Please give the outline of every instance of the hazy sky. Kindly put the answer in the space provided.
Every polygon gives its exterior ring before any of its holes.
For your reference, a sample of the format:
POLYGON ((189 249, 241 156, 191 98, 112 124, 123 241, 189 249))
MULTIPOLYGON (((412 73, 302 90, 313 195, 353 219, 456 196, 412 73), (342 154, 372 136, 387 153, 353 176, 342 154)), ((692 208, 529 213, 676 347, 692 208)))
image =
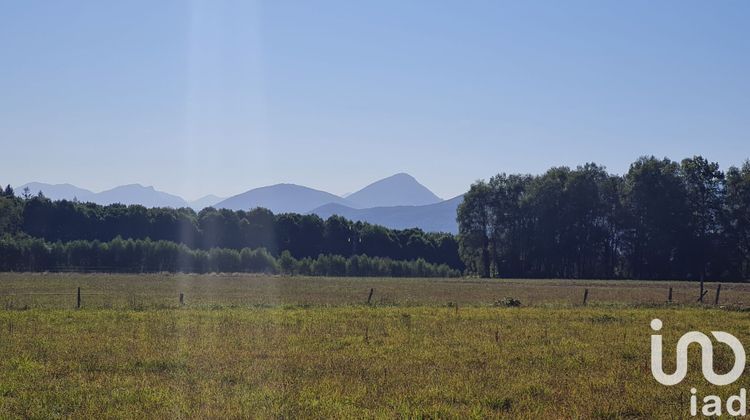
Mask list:
POLYGON ((236 1, 0 1, 0 183, 67 182, 95 190, 136 182, 192 198, 209 193, 228 195, 276 182, 293 182, 338 193, 349 192, 375 180, 403 170, 445 198, 464 192, 472 181, 503 171, 539 173, 556 164, 573 166, 592 160, 620 174, 640 155, 651 154, 679 159, 699 153, 728 167, 750 156, 750 1, 483 1, 236 1))

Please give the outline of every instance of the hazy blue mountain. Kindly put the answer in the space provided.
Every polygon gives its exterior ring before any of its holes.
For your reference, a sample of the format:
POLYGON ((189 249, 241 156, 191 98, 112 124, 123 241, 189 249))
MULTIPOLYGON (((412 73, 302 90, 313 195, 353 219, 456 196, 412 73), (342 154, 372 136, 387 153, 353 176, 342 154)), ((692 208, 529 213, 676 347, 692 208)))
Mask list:
POLYGON ((196 211, 200 211, 204 208, 214 206, 218 203, 226 199, 226 197, 221 197, 211 194, 202 197, 188 202, 189 207, 190 207, 196 211))
POLYGON ((437 203, 443 200, 437 196, 410 175, 405 173, 399 173, 392 176, 382 179, 371 184, 354 193, 347 195, 346 198, 355 208, 364 208, 394 206, 417 206, 437 203))
POLYGON ((53 200, 61 200, 63 199, 72 200, 76 198, 80 201, 88 201, 90 197, 95 194, 93 192, 67 183, 63 184, 51 184, 36 182, 31 182, 14 188, 16 195, 21 195, 25 187, 28 187, 31 194, 36 195, 40 190, 47 197, 53 200))
POLYGON ((401 229, 417 227, 430 232, 441 232, 458 233, 458 226, 456 220, 457 207, 463 201, 463 194, 451 199, 432 204, 417 206, 401 206, 377 207, 362 209, 357 209, 340 204, 327 204, 317 208, 310 212, 316 214, 325 219, 333 215, 338 215, 351 220, 367 222, 384 226, 395 229, 401 229))
POLYGON ((277 214, 287 212, 302 213, 315 213, 325 218, 337 214, 353 220, 360 220, 395 228, 419 227, 427 231, 457 232, 456 209, 462 197, 443 201, 408 174, 400 173, 371 184, 344 198, 327 192, 293 184, 279 184, 253 189, 228 198, 208 195, 189 202, 178 196, 156 190, 152 187, 138 184, 123 185, 97 193, 68 184, 48 184, 33 182, 16 188, 18 195, 26 185, 34 195, 41 191, 51 199, 76 199, 104 205, 115 203, 138 204, 148 207, 190 207, 197 211, 209 206, 237 210, 247 210, 257 207, 265 207, 277 214))
POLYGON ((120 186, 97 193, 69 184, 51 184, 33 182, 14 188, 17 195, 22 194, 23 188, 28 187, 31 194, 36 195, 40 190, 48 198, 55 200, 65 199, 70 200, 75 198, 82 202, 92 202, 103 205, 118 203, 129 205, 138 204, 148 207, 171 207, 176 208, 189 206, 187 202, 179 196, 156 190, 151 186, 143 186, 139 184, 132 184, 120 186))
POLYGON ((277 184, 275 185, 253 189, 217 203, 214 207, 236 210, 247 210, 257 207, 264 207, 275 213, 295 212, 304 214, 323 205, 331 203, 349 205, 347 200, 330 193, 294 184, 277 184))
POLYGON ((151 186, 145 186, 138 184, 131 184, 116 187, 93 195, 92 201, 99 204, 105 205, 114 203, 127 204, 139 204, 148 207, 171 207, 176 208, 189 206, 187 202, 179 196, 156 190, 151 186))

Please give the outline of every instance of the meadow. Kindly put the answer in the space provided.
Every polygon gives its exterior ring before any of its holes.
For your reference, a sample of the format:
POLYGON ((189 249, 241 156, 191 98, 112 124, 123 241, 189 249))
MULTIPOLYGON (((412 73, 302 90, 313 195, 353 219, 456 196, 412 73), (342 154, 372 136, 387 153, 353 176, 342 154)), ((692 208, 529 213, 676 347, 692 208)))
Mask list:
MULTIPOLYGON (((674 369, 674 342, 687 330, 725 330, 750 344, 750 320, 743 306, 750 302, 750 287, 743 284, 722 284, 721 305, 696 305, 696 283, 607 281, 343 278, 301 278, 237 275, 201 275, 1 274, 0 289, 0 414, 1 418, 279 418, 507 417, 536 418, 672 418, 687 417, 691 385, 701 392, 726 396, 749 384, 746 375, 729 387, 713 387, 700 376, 699 354, 691 354, 688 379, 670 388, 658 384, 650 375, 650 319, 659 318, 664 321, 665 370, 674 369), (521 300, 522 307, 495 306, 494 302, 508 296, 521 300), (76 287, 82 288, 82 309, 74 309, 76 287), (665 304, 668 287, 674 287, 673 304, 665 304), (581 305, 585 288, 590 290, 588 306, 581 305), (375 291, 370 305, 364 304, 371 288, 375 291), (179 304, 178 293, 185 293, 184 306, 179 304)), ((733 363, 732 353, 717 345, 715 357, 716 371, 726 371, 733 363)), ((713 303, 714 284, 709 284, 709 300, 713 303)))

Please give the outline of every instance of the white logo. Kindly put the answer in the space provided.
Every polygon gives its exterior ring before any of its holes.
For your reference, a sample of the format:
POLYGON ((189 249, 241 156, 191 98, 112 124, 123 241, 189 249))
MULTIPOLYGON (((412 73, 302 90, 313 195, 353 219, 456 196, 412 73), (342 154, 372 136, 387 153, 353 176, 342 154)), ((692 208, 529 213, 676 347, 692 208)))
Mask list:
MULTIPOLYGON (((678 341, 676 349, 676 371, 671 374, 664 373, 662 366, 662 336, 657 334, 651 336, 651 366, 652 374, 659 383, 669 386, 680 383, 686 377, 688 364, 688 346, 693 343, 699 344, 701 348, 702 360, 702 373, 706 380, 712 384, 721 386, 733 383, 741 376, 745 368, 746 358, 745 350, 739 340, 734 336, 728 333, 719 331, 710 332, 716 340, 729 346, 733 351, 735 358, 735 363, 731 370, 725 374, 715 374, 713 367, 713 344, 708 336, 700 332, 690 331, 682 336, 678 341)), ((650 324, 653 331, 659 331, 662 327, 662 321, 658 319, 653 319, 650 324)))
MULTIPOLYGON (((707 335, 696 331, 692 331, 683 335, 678 341, 676 349, 676 368, 674 373, 670 374, 664 373, 662 363, 662 336, 657 334, 651 335, 651 366, 652 374, 659 383, 669 386, 680 383, 686 377, 688 362, 688 347, 695 342, 701 349, 701 366, 703 377, 712 384, 722 386, 735 382, 742 374, 744 370, 746 359, 745 349, 736 337, 725 332, 714 331, 710 332, 718 342, 728 345, 732 349, 735 359, 734 365, 730 371, 725 374, 716 374, 713 368, 713 343, 707 335)), ((691 388, 690 405, 689 411, 691 416, 696 416, 700 413, 704 416, 721 416, 724 408, 729 416, 745 416, 747 412, 747 393, 745 388, 741 388, 738 394, 729 396, 723 405, 721 396, 713 395, 707 395, 700 400, 697 394, 697 388, 691 388)), ((663 325, 661 320, 653 319, 650 324, 653 331, 660 331, 663 325)))

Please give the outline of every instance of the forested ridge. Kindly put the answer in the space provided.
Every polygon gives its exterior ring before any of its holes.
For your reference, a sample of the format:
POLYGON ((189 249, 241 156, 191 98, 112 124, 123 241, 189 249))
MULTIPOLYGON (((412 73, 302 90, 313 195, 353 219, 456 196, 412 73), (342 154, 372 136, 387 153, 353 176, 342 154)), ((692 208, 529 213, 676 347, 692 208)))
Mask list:
POLYGON ((565 167, 552 168, 540 176, 501 174, 472 185, 458 211, 460 254, 469 271, 484 276, 505 277, 680 279, 716 279, 735 281, 750 278, 750 161, 739 168, 733 167, 722 173, 718 164, 698 156, 677 162, 665 158, 643 157, 632 164, 624 176, 610 174, 601 166, 589 164, 572 169, 565 167))
POLYGON ((138 205, 101 205, 64 200, 52 201, 40 193, 23 192, 18 194, 8 186, 0 197, 0 270, 17 270, 98 269, 112 271, 243 271, 338 275, 442 276, 459 274, 463 267, 455 237, 449 234, 424 232, 419 229, 395 230, 333 216, 325 220, 315 215, 275 214, 264 208, 241 211, 207 208, 197 213, 189 208, 148 208, 138 205), (262 269, 246 262, 251 252, 259 253, 266 262, 262 269))

